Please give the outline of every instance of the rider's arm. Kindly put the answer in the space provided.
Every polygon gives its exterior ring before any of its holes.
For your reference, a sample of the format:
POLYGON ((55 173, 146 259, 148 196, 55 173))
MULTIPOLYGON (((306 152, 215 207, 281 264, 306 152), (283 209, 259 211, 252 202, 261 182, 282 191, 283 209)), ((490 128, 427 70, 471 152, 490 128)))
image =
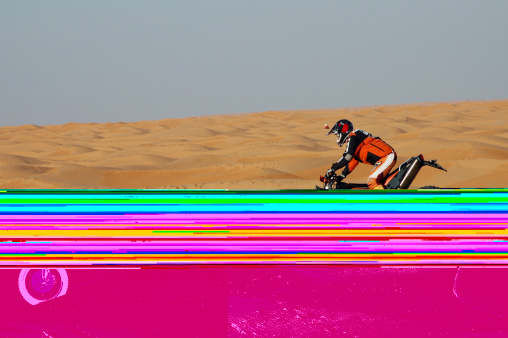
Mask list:
POLYGON ((342 176, 345 178, 348 175, 355 169, 359 162, 359 161, 353 158, 344 168, 342 172, 342 176))
POLYGON ((341 159, 332 165, 332 170, 336 171, 342 168, 343 167, 347 167, 343 170, 346 171, 346 168, 350 167, 349 171, 346 173, 348 173, 354 169, 358 163, 358 161, 354 160, 353 159, 354 155, 355 154, 360 142, 358 138, 356 137, 350 137, 346 144, 346 150, 341 159), (353 160, 352 164, 348 166, 348 165, 353 160), (355 162, 357 163, 355 165, 354 162, 355 162), (352 169, 351 165, 353 165, 352 169))

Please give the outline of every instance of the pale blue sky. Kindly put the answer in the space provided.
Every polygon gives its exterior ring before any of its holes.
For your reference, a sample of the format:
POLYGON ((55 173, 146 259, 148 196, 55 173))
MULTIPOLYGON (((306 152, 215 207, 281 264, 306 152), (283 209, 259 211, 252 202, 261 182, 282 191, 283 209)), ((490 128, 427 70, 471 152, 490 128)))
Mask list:
POLYGON ((508 0, 406 0, 336 1, 332 0, 284 1, 273 0, 167 1, 90 0, 82 1, 47 1, 0 0, 0 125, 36 124, 41 125, 77 122, 137 121, 202 115, 313 108, 329 108, 436 101, 504 99, 508 97, 508 0))

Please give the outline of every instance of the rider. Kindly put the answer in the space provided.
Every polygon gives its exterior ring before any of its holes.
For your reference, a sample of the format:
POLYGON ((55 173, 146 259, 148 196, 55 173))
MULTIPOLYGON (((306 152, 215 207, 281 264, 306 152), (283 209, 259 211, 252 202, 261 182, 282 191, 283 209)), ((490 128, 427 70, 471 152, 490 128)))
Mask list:
POLYGON ((337 176, 337 182, 341 181, 355 169, 359 162, 374 165, 374 167, 368 179, 368 183, 369 189, 387 189, 383 184, 385 179, 395 164, 397 159, 397 155, 393 148, 378 137, 359 129, 354 130, 353 125, 349 120, 343 119, 336 123, 327 135, 334 133, 338 138, 337 142, 340 147, 346 142, 346 149, 341 159, 332 165, 331 169, 327 171, 327 177, 331 176, 336 171, 344 167, 342 174, 337 176))

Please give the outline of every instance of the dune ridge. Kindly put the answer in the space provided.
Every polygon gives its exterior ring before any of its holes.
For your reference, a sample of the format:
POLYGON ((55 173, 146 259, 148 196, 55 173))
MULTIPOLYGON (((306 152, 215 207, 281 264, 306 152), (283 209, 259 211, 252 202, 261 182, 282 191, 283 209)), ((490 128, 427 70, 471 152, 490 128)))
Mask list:
MULTIPOLYGON (((426 159, 436 159, 449 173, 424 168, 413 183, 413 187, 432 185, 443 187, 508 187, 508 109, 508 100, 404 104, 366 107, 231 114, 127 123, 69 123, 61 125, 38 126, 34 125, 0 127, 0 189, 56 188, 169 189, 313 189, 319 178, 345 151, 337 146, 335 136, 326 136, 325 123, 331 127, 337 120, 348 117, 359 128, 382 138, 397 150, 399 164, 409 157, 422 153, 426 159)), ((364 183, 373 167, 360 164, 347 180, 364 183)))

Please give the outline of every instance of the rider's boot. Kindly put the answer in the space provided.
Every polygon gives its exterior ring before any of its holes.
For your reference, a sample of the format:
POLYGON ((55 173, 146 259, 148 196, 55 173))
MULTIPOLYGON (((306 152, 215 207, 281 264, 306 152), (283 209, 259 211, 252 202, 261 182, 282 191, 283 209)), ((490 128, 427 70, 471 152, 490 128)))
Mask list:
POLYGON ((367 184, 368 184, 370 190, 376 190, 385 189, 385 188, 380 180, 373 177, 369 177, 367 184))

